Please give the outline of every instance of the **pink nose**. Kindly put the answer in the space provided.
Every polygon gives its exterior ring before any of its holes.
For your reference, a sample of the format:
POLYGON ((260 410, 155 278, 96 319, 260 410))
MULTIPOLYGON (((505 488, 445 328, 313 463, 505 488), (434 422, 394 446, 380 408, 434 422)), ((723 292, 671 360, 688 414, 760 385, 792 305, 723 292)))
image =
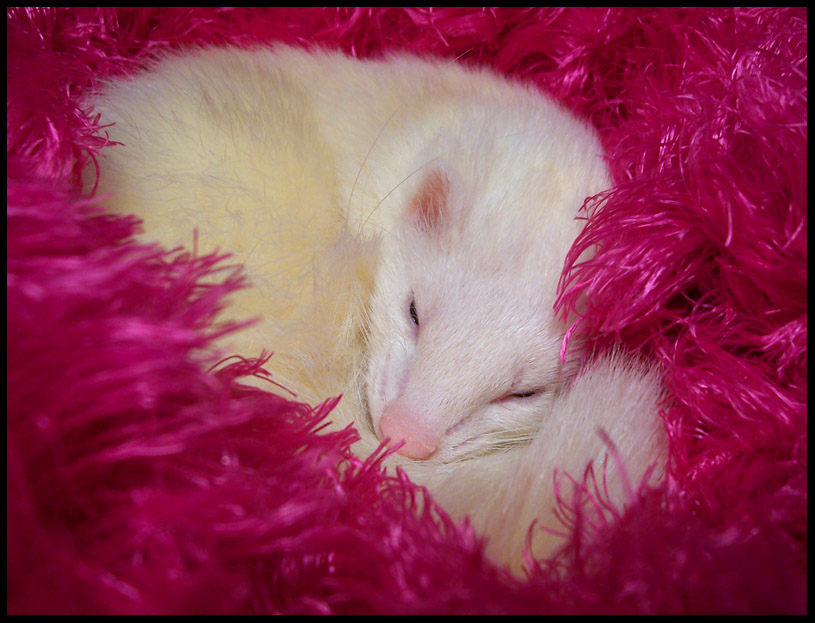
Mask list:
POLYGON ((397 450, 397 453, 409 458, 418 459, 426 459, 436 451, 437 441, 422 433, 414 426, 410 425, 410 417, 404 417, 402 413, 403 409, 398 405, 387 407, 380 421, 381 438, 390 438, 390 446, 403 440, 405 444, 397 450))

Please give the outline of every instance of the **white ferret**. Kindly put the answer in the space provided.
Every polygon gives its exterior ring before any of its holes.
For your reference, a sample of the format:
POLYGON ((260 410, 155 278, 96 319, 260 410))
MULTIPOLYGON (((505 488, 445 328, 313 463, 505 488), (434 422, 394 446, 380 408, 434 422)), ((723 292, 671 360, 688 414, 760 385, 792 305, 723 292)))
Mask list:
MULTIPOLYGON (((537 91, 490 73, 452 63, 404 56, 362 62, 339 54, 281 48, 248 50, 224 49, 198 50, 169 56, 136 77, 109 82, 92 101, 116 146, 105 149, 100 159, 99 188, 113 209, 142 217, 147 237, 170 247, 191 245, 195 231, 198 252, 229 251, 245 266, 254 287, 233 297, 230 313, 241 318, 261 316, 261 323, 233 337, 224 347, 249 357, 275 349, 270 366, 275 378, 312 403, 340 391, 346 395, 334 415, 340 427, 353 420, 363 438, 354 448, 365 457, 385 438, 404 442, 389 462, 401 465, 456 517, 468 515, 487 538, 489 555, 518 569, 530 522, 556 528, 554 470, 566 471, 579 481, 589 460, 599 468, 609 449, 598 432, 602 428, 615 443, 631 480, 637 483, 652 463, 662 469, 665 443, 657 407, 662 395, 655 372, 616 354, 604 356, 578 375, 579 362, 560 355, 566 327, 552 312, 567 251, 582 228, 576 216, 585 199, 611 186, 600 143, 591 129, 537 91)), ((612 466, 607 476, 610 497, 621 504, 630 493, 624 476, 612 466)), ((533 554, 546 556, 559 542, 551 533, 539 529, 532 536, 533 554)))

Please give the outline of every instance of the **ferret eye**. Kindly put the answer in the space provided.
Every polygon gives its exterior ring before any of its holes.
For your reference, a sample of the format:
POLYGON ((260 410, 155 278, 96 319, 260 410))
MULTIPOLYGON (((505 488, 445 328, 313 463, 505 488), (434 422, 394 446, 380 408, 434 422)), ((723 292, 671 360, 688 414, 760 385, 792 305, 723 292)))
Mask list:
POLYGON ((509 405, 514 404, 514 401, 526 399, 535 396, 544 391, 545 390, 539 389, 521 392, 505 394, 493 401, 495 403, 509 405))
POLYGON ((516 398, 525 398, 530 397, 536 394, 538 392, 534 390, 530 391, 515 393, 511 394, 511 397, 516 398))
POLYGON ((419 325, 419 320, 415 304, 415 300, 411 300, 410 304, 409 309, 410 316, 414 324, 418 327, 419 325))

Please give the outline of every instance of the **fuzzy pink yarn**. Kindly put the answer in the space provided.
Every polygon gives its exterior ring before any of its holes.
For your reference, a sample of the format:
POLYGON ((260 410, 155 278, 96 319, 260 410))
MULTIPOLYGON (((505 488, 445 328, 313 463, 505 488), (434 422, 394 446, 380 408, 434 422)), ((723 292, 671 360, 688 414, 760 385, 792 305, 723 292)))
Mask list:
POLYGON ((382 7, 361 9, 301 8, 7 9, 7 611, 14 613, 803 613, 807 611, 807 302, 807 9, 515 9, 382 7), (138 245, 132 238, 137 222, 104 213, 104 202, 80 195, 79 172, 103 145, 93 137, 95 119, 80 104, 83 92, 99 77, 129 70, 162 48, 209 43, 273 42, 337 47, 362 57, 400 48, 481 63, 536 83, 597 125, 607 147, 615 184, 572 251, 598 244, 596 258, 564 270, 561 310, 586 294, 589 304, 578 328, 601 346, 617 340, 659 359, 675 403, 663 416, 670 441, 671 477, 663 490, 642 489, 625 515, 608 506, 603 525, 587 525, 579 508, 588 500, 603 504, 596 491, 562 501, 572 540, 552 561, 531 561, 527 580, 516 580, 484 558, 482 544, 467 524, 454 524, 419 486, 384 474, 375 460, 360 461, 348 450, 356 431, 320 432, 335 400, 311 407, 240 385, 240 377, 257 372, 257 364, 204 361, 193 353, 227 328, 212 324, 224 295, 242 285, 241 277, 220 269, 220 259, 138 245), (210 274, 221 275, 221 286, 201 285, 210 274))

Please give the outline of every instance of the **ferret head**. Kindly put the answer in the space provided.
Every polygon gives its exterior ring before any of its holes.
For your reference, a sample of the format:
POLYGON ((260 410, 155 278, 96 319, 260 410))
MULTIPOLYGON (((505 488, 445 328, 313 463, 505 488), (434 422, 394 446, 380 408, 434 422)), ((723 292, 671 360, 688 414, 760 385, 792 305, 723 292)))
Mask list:
POLYGON ((371 304, 366 393, 373 425, 380 438, 406 442, 397 452, 409 458, 452 461, 524 441, 537 429, 553 397, 577 370, 574 361, 561 362, 560 351, 566 327, 552 312, 565 255, 581 227, 575 218, 592 182, 575 173, 575 180, 554 180, 565 189, 547 193, 543 178, 552 179, 550 171, 519 167, 462 170, 435 159, 406 183, 401 201, 405 204, 382 241, 381 258, 371 304))

